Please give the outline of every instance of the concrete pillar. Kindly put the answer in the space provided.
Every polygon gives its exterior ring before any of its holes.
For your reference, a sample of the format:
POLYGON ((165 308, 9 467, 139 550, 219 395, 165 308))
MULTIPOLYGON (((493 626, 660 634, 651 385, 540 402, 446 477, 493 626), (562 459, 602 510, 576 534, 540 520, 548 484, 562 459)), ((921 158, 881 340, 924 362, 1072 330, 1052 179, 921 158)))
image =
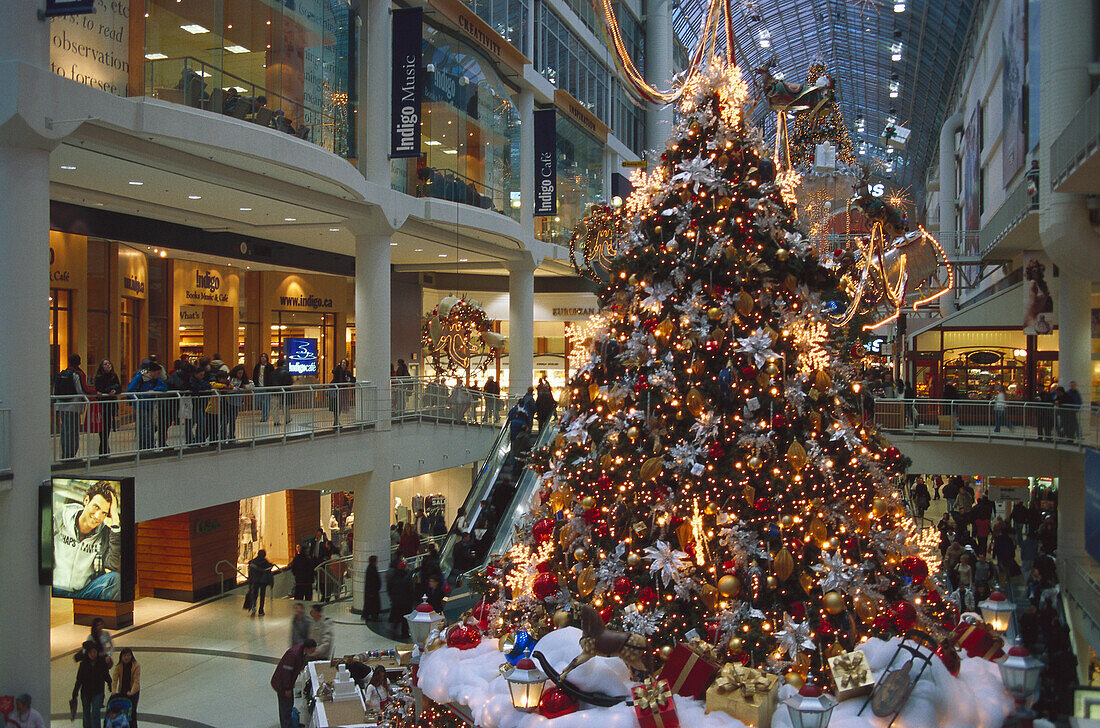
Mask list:
MULTIPOLYGON (((939 236, 949 256, 957 255, 959 251, 957 231, 956 210, 956 192, 955 133, 963 128, 964 116, 962 112, 955 112, 941 127, 939 142, 939 236)), ((953 290, 938 299, 941 317, 956 311, 955 291, 953 290)))
POLYGON ((359 169, 368 180, 387 188, 391 186, 391 163, 389 157, 390 129, 391 59, 391 4, 386 0, 365 0, 361 6, 361 15, 363 24, 359 49, 359 90, 358 135, 359 169))
POLYGON ((1091 330, 1091 281, 1075 274, 1065 268, 1059 268, 1057 309, 1059 340, 1059 358, 1058 379, 1060 384, 1068 389, 1070 382, 1076 382, 1083 401, 1082 413, 1078 416, 1082 427, 1087 427, 1089 418, 1087 414, 1092 391, 1091 330))
MULTIPOLYGON (((662 89, 668 89, 674 72, 673 48, 672 41, 673 37, 670 0, 645 0, 645 78, 650 84, 662 89)), ((648 105, 646 116, 646 131, 645 148, 662 151, 672 129, 673 113, 671 107, 666 105, 648 105)))
POLYGON ((361 608, 363 577, 370 555, 378 555, 379 569, 382 573, 388 565, 389 537, 389 495, 392 472, 390 453, 390 422, 389 407, 391 402, 389 377, 391 358, 390 324, 391 292, 391 241, 392 229, 379 213, 350 226, 356 235, 355 292, 356 370, 358 382, 371 382, 377 389, 376 400, 380 417, 372 442, 374 470, 357 479, 353 490, 355 515, 352 570, 353 608, 357 611, 361 608))
POLYGON ((520 123, 520 197, 521 201, 520 212, 520 223, 524 233, 533 235, 534 227, 534 190, 535 186, 534 131, 533 115, 534 109, 534 98, 531 90, 521 90, 517 96, 517 107, 520 123))
POLYGON ((508 343, 509 359, 509 383, 508 392, 510 396, 522 396, 531 384, 534 362, 534 333, 533 329, 534 309, 534 263, 528 255, 509 262, 509 339, 508 343))
MULTIPOLYGON (((16 112, 20 99, 16 98, 0 114, 0 184, 6 192, 0 198, 0 224, 5 233, 0 241, 0 290, 5 290, 4 315, 0 317, 0 365, 9 371, 35 372, 31 377, 0 377, 0 408, 12 410, 10 431, 0 431, 0 437, 9 437, 13 479, 0 482, 0 553, 6 554, 0 591, 0 613, 18 628, 18 637, 0 641, 0 692, 10 695, 29 692, 37 708, 48 717, 50 710, 50 604, 48 587, 39 586, 36 550, 32 545, 38 542, 38 486, 50 476, 49 386, 51 370, 47 345, 49 281, 49 142, 40 135, 43 118, 19 119, 8 115, 16 112)), ((42 4, 33 0, 16 0, 5 4, 0 31, 0 75, 12 80, 8 87, 31 97, 35 91, 15 82, 16 62, 49 71, 49 24, 36 18, 42 4)))

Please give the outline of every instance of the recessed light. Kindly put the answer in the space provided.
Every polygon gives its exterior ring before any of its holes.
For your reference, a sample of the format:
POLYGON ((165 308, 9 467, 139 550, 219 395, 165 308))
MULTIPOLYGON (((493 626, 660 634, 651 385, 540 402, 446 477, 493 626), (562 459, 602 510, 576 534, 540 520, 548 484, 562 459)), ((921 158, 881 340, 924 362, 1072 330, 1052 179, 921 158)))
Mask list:
POLYGON ((449 256, 446 254, 438 254, 439 259, 440 258, 445 258, 449 256))
POLYGON ((203 198, 199 195, 197 195, 191 194, 193 195, 188 195, 188 199, 193 200, 198 200, 203 198))
POLYGON ((252 211, 252 208, 250 207, 239 207, 239 211, 252 211))
POLYGON ((132 186, 142 186, 144 183, 141 181, 132 180, 127 183, 132 186))
POLYGON ((444 154, 453 155, 457 155, 457 150, 453 149, 448 149, 446 150, 442 150, 444 154))
POLYGON ((145 54, 145 58, 148 60, 156 60, 167 59, 168 55, 157 52, 151 53, 145 54))
POLYGON ((159 256, 163 258, 166 257, 166 251, 162 250, 161 250, 159 254, 159 256))
POLYGON ((180 26, 181 29, 191 34, 204 34, 211 32, 203 26, 196 24, 186 24, 180 26))
POLYGON ((233 45, 229 46, 224 46, 225 50, 235 54, 241 54, 251 52, 247 48, 240 45, 233 45))
POLYGON ((297 218, 291 217, 284 217, 284 221, 289 222, 293 222, 297 220, 297 218))
POLYGON ((443 143, 435 140, 433 140, 429 139, 424 141, 424 144, 428 146, 438 146, 442 144, 443 143))
POLYGON ((391 242, 390 245, 391 247, 395 247, 398 246, 398 243, 394 242, 391 242))
POLYGON ((415 249, 414 248, 414 252, 423 252, 423 249, 419 248, 415 249))
POLYGON ((78 168, 74 165, 68 164, 61 164, 59 169, 66 170, 75 170, 78 168))
POLYGON ((459 262, 468 262, 468 258, 459 258, 459 262))
POLYGON ((332 232, 336 232, 340 231, 340 228, 335 228, 329 228, 329 231, 332 232))

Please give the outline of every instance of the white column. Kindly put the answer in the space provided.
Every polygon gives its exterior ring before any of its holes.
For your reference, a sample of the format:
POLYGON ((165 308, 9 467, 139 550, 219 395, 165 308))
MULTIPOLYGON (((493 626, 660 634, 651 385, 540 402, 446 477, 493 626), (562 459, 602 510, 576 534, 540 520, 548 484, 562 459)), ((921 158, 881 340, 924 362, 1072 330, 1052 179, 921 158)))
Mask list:
POLYGON ((519 259, 509 262, 509 339, 508 343, 509 359, 509 396, 522 396, 532 383, 532 375, 534 363, 534 332, 533 328, 534 308, 534 264, 529 256, 525 255, 519 259))
MULTIPOLYGON (((0 407, 12 409, 11 429, 0 436, 10 437, 13 480, 0 481, 0 553, 5 554, 0 599, 0 612, 17 630, 0 642, 0 685, 4 694, 31 693, 35 707, 47 717, 50 712, 50 606, 48 587, 39 586, 37 563, 38 523, 38 486, 50 476, 49 386, 51 373, 48 352, 49 242, 49 147, 45 140, 26 131, 0 136, 0 219, 0 290, 6 292, 0 322, 0 364, 7 372, 35 372, 29 376, 0 376, 0 407)), ((33 0, 7 1, 0 26, 0 61, 15 61, 49 70, 49 23, 38 20, 36 12, 42 4, 33 0)), ((0 63, 1 75, 14 79, 14 65, 0 63)), ((13 105, 4 109, 2 123, 19 99, 8 99, 13 105)), ((17 84, 10 88, 33 95, 34 91, 17 84)), ((30 121, 32 127, 42 123, 42 118, 30 121)))
MULTIPOLYGON (((644 4, 645 8, 645 78, 650 84, 662 89, 669 88, 674 68, 672 39, 673 35, 670 6, 670 0, 646 0, 644 4)), ((646 130, 645 149, 664 150, 666 141, 671 132, 673 116, 671 107, 666 105, 658 106, 648 105, 646 115, 646 130)))
POLYGON ((360 66, 363 70, 359 103, 359 168, 369 181, 390 188, 391 166, 389 156, 390 133, 391 55, 391 3, 386 0, 364 0, 362 8, 363 29, 360 47, 360 66))
POLYGON ((353 546, 353 607, 358 612, 362 601, 362 578, 370 556, 377 554, 381 573, 388 567, 390 483, 392 472, 390 420, 388 408, 391 402, 389 375, 391 352, 391 230, 379 213, 353 226, 356 237, 355 287, 356 372, 359 381, 369 381, 377 387, 377 401, 383 415, 372 438, 374 470, 358 479, 353 490, 355 519, 353 546))
POLYGON ((1080 420, 1083 427, 1088 424, 1087 412, 1091 398, 1092 367, 1091 354, 1091 281, 1061 267, 1057 281, 1058 291, 1057 311, 1059 340, 1059 358, 1058 377, 1059 383, 1068 388, 1071 381, 1076 382, 1084 404, 1080 420))
MULTIPOLYGON (((962 112, 956 112, 944 124, 941 128, 939 143, 939 224, 940 241, 946 245, 946 249, 957 255, 959 251, 958 239, 956 227, 956 193, 955 133, 961 130, 964 122, 962 112)), ((956 310, 955 291, 952 290, 939 299, 940 316, 946 316, 956 310)))
POLYGON ((534 109, 534 98, 531 90, 521 90, 517 96, 517 106, 520 122, 520 192, 521 206, 520 223, 524 233, 533 235, 534 227, 534 190, 535 186, 534 131, 533 113, 534 109))

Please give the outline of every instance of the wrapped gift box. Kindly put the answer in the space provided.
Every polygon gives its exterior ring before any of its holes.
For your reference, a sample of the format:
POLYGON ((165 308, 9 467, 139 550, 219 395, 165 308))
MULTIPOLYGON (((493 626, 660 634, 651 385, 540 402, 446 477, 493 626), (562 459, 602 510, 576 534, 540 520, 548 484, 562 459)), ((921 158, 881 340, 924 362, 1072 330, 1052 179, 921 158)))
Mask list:
POLYGON ((709 660, 700 649, 681 643, 676 645, 660 673, 660 678, 667 682, 672 692, 681 696, 699 699, 703 696, 709 683, 718 672, 718 666, 709 660))
POLYGON ((671 689, 665 680, 659 678, 655 680, 646 680, 643 684, 632 688, 633 705, 640 728, 679 728, 679 722, 674 703, 671 689))
POLYGON ((837 699, 842 700, 868 694, 872 691, 875 682, 874 677, 867 663, 865 653, 858 651, 852 651, 828 658, 828 664, 832 674, 837 699))
POLYGON ((956 647, 965 651, 969 657, 981 657, 988 660, 996 660, 1004 655, 1004 640, 993 631, 991 626, 983 622, 961 622, 955 628, 951 638, 952 642, 956 647))
POLYGON ((706 713, 720 711, 728 714, 747 725, 757 728, 770 728, 771 720, 776 708, 779 685, 779 676, 734 663, 730 663, 723 666, 714 684, 706 690, 706 713))

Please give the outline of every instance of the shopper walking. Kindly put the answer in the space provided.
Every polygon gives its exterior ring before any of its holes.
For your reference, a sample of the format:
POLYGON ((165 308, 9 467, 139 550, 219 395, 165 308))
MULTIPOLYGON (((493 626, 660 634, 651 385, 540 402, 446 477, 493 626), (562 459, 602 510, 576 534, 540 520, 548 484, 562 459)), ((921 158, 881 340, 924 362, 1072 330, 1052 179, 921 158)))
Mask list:
POLYGON ((381 579, 377 567, 377 555, 370 555, 364 577, 364 596, 361 615, 364 622, 374 622, 378 621, 381 609, 380 602, 381 579))
MULTIPOLYGON (((253 369, 252 378, 255 388, 260 389, 275 386, 275 367, 271 365, 268 353, 260 353, 259 360, 253 369)), ((261 416, 260 421, 264 422, 268 421, 271 407, 271 394, 262 390, 255 395, 255 401, 259 408, 261 416)))
POLYGON ((553 395, 552 387, 544 375, 539 381, 537 386, 536 409, 536 413, 539 432, 541 433, 546 425, 551 419, 556 408, 556 401, 553 395))
POLYGON ((288 567, 293 575, 295 586, 292 598, 311 601, 313 592, 314 570, 315 565, 311 557, 305 550, 302 544, 297 544, 296 553, 288 567))
POLYGON ((99 647, 99 652, 109 668, 114 664, 114 643, 111 635, 104 627, 104 620, 99 617, 93 619, 87 641, 95 644, 99 647))
POLYGON ((278 699, 278 711, 280 728, 289 728, 293 725, 291 714, 294 707, 294 687, 298 677, 317 648, 314 640, 308 638, 303 642, 289 648, 281 658, 270 680, 270 685, 276 692, 278 699))
POLYGON ((315 642, 316 647, 315 658, 319 660, 328 660, 333 656, 334 638, 334 625, 331 619, 323 615, 323 606, 319 604, 313 604, 310 610, 311 621, 309 629, 309 638, 315 642))
POLYGON ((246 608, 250 610, 252 616, 257 615, 257 607, 259 616, 264 616, 264 610, 267 587, 272 586, 277 567, 271 562, 267 560, 267 554, 265 549, 260 549, 256 557, 248 562, 248 580, 249 590, 246 602, 246 608))
POLYGON ((92 405, 92 410, 97 412, 99 423, 99 455, 104 456, 110 454, 109 441, 110 433, 116 429, 118 405, 116 401, 117 397, 122 390, 120 379, 110 360, 104 359, 100 364, 93 377, 93 386, 99 397, 99 403, 92 405))
POLYGON ((54 410, 57 414, 60 425, 60 449, 61 459, 73 459, 79 450, 81 417, 85 410, 85 405, 89 396, 93 397, 97 395, 96 390, 88 384, 86 376, 80 367, 81 361, 80 354, 69 354, 68 367, 55 375, 52 390, 53 395, 58 398, 54 400, 54 410))
POLYGON ((1000 432, 1003 425, 1011 431, 1013 429, 1007 419, 1007 398, 1003 384, 997 384, 995 388, 995 393, 992 402, 994 417, 994 432, 1000 432))
POLYGON ((409 637, 409 630, 408 623, 405 619, 405 615, 411 611, 415 605, 415 597, 413 593, 413 585, 409 577, 404 560, 394 562, 387 576, 387 592, 391 603, 389 622, 396 638, 405 639, 409 637))
POLYGON ((113 695, 121 695, 130 699, 132 705, 129 724, 131 728, 137 728, 137 710, 140 694, 140 677, 141 669, 133 654, 131 648, 125 647, 119 652, 119 661, 114 670, 111 688, 113 695))
POLYGON ((322 529, 318 528, 313 538, 309 543, 308 554, 312 561, 314 572, 317 576, 317 588, 322 601, 327 601, 330 588, 328 574, 322 566, 333 557, 334 549, 332 544, 322 529), (319 572, 317 567, 322 567, 319 572))
POLYGON ((403 557, 410 558, 419 553, 420 543, 420 538, 412 522, 405 524, 400 540, 400 552, 403 557))
POLYGON ((299 601, 294 604, 294 613, 291 621, 290 642, 291 646, 297 645, 303 643, 309 636, 310 628, 312 620, 306 614, 304 604, 299 601))
POLYGON ((1079 431, 1078 412, 1081 409, 1083 402, 1081 395, 1077 388, 1077 381, 1071 381, 1068 389, 1065 394, 1066 416, 1066 428, 1065 437, 1070 440, 1076 440, 1079 431))
POLYGON ((500 414, 501 407, 500 402, 500 386, 493 376, 489 376, 484 385, 483 390, 486 403, 487 413, 486 415, 487 421, 495 424, 500 414))
POLYGON ((100 652, 99 647, 95 642, 89 641, 83 644, 83 655, 78 668, 70 702, 70 712, 75 717, 78 695, 83 717, 83 728, 101 728, 105 687, 111 687, 111 677, 109 667, 100 652))

